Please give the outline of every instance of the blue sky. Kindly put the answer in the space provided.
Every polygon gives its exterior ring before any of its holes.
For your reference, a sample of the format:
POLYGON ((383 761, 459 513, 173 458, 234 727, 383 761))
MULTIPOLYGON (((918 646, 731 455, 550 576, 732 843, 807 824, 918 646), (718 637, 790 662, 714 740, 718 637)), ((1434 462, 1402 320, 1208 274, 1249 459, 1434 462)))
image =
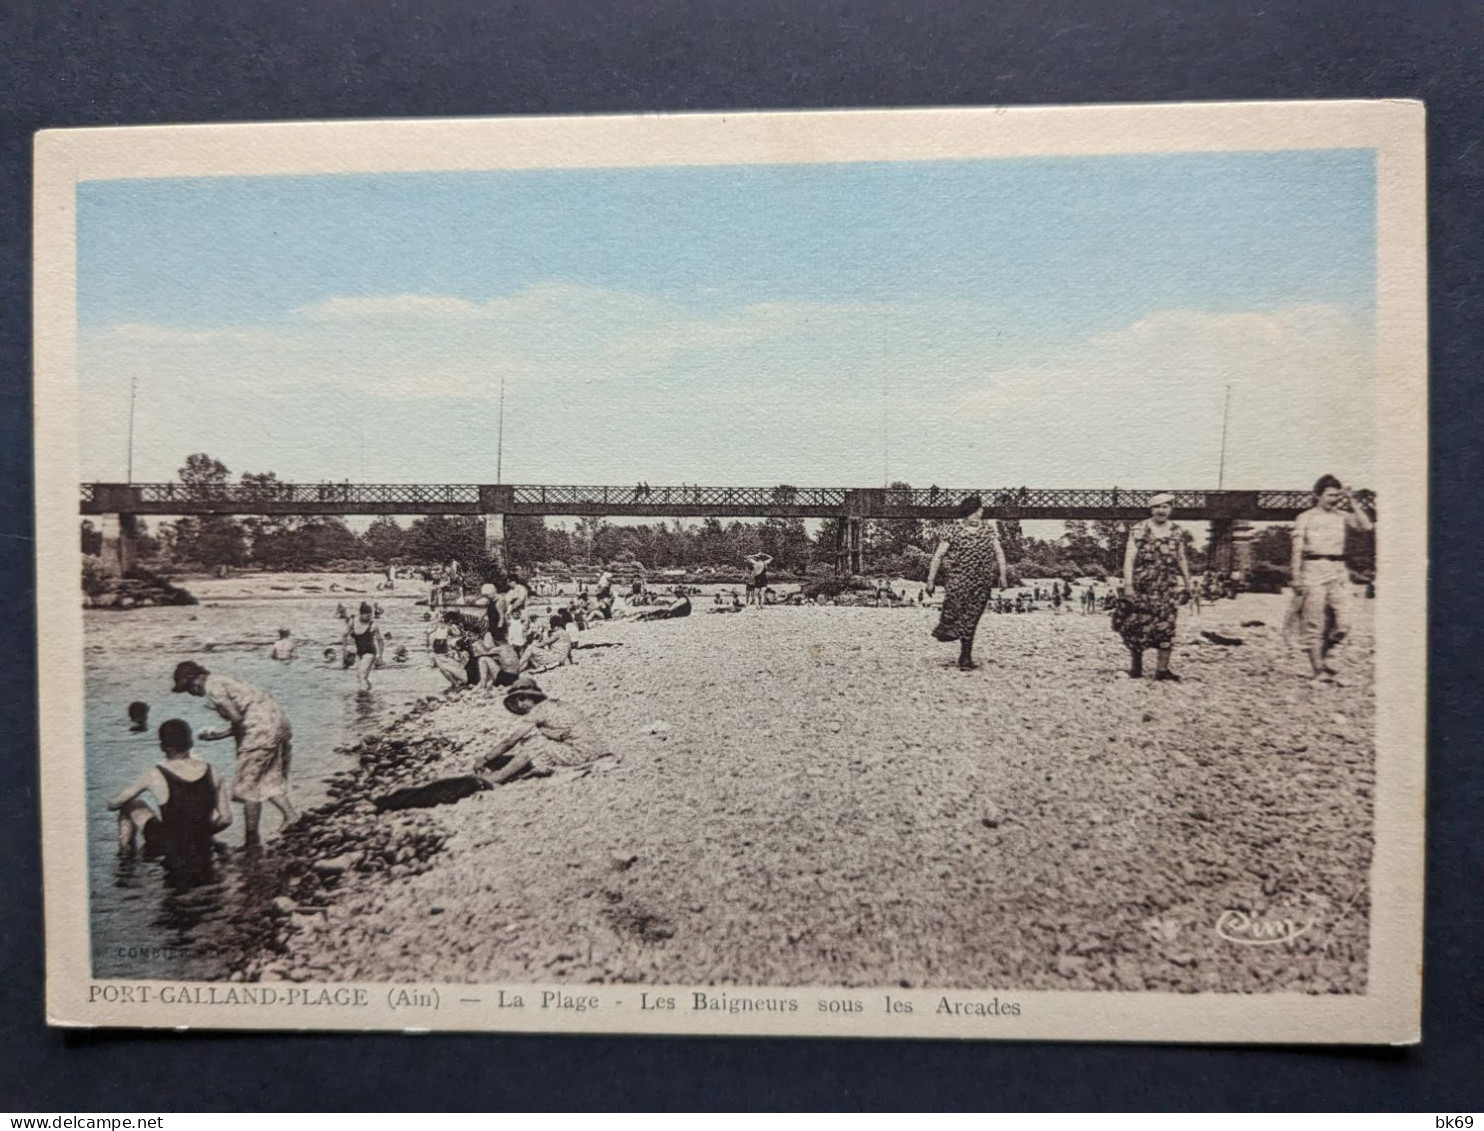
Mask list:
POLYGON ((490 480, 496 388, 507 379, 506 479, 524 481, 879 483, 884 476, 922 482, 1212 486, 1224 386, 1234 385, 1229 486, 1309 483, 1318 464, 1364 480, 1374 431, 1374 170, 1369 150, 1273 153, 318 177, 274 177, 84 183, 78 187, 79 376, 93 415, 84 476, 121 478, 129 380, 140 383, 135 478, 168 477, 187 452, 206 449, 233 467, 305 479, 490 480))

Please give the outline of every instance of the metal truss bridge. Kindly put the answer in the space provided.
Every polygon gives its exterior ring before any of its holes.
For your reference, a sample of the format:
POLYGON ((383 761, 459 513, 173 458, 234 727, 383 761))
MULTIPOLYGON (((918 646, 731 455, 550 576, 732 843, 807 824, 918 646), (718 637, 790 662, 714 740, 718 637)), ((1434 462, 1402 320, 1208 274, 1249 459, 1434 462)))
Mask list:
MULTIPOLYGON (((946 520, 969 494, 981 495, 990 518, 1135 520, 1148 514, 1148 500, 1161 489, 1097 488, 887 488, 630 485, 281 483, 268 486, 233 484, 207 488, 170 483, 88 483, 81 485, 80 510, 83 515, 294 515, 311 516, 448 514, 549 516, 898 519, 946 520)), ((1309 490, 1172 490, 1176 520, 1270 522, 1290 521, 1313 502, 1309 490)))

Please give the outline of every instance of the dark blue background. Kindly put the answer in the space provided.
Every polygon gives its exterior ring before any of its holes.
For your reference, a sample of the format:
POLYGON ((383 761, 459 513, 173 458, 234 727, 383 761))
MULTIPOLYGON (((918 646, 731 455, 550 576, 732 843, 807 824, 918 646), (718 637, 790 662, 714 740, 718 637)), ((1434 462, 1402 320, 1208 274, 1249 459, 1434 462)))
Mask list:
POLYGON ((10 2, 0 14, 0 476, 9 487, 0 503, 0 625, 9 662, 0 666, 0 840, 7 893, 0 923, 0 1110, 422 1109, 529 1107, 659 1107, 1322 1108, 1480 1110, 1481 1042, 1481 796, 1477 585, 1468 570, 1480 527, 1481 302, 1481 86, 1484 7, 1475 2, 1164 2, 1157 0, 865 3, 813 0, 674 0, 656 3, 327 0, 180 3, 30 4, 10 2), (1374 97, 1422 98, 1428 104, 1434 498, 1425 1040, 1418 1050, 1241 1049, 922 1042, 65 1033, 44 1028, 35 744, 30 473, 30 134, 43 127, 284 119, 782 108, 1374 97))

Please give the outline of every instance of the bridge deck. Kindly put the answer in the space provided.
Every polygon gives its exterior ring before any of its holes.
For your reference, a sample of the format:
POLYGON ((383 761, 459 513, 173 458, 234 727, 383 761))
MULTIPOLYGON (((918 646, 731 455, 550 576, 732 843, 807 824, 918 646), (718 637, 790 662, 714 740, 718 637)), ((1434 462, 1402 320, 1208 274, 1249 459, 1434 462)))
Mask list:
MULTIPOLYGON (((950 517, 963 498, 979 493, 992 517, 1032 519, 1135 519, 1148 513, 1148 500, 1157 491, 1117 488, 918 488, 909 490, 874 488, 559 485, 282 483, 266 488, 233 484, 210 489, 191 488, 179 483, 82 483, 79 508, 82 514, 186 515, 277 514, 311 516, 432 514, 639 517, 913 518, 935 520, 950 517)), ((1313 502, 1308 490, 1221 491, 1175 490, 1175 518, 1188 520, 1239 519, 1251 521, 1290 521, 1313 502)))

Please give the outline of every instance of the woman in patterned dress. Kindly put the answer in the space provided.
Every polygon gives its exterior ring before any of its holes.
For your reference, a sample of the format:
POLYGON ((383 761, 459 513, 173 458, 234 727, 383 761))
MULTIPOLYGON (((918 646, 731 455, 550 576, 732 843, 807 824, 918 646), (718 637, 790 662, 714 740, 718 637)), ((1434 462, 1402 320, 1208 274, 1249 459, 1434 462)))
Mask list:
POLYGON ((1124 595, 1114 612, 1113 623, 1131 654, 1130 677, 1139 679, 1143 673, 1143 651, 1151 647, 1157 650, 1156 680, 1178 681, 1180 677, 1168 669, 1177 620, 1177 589, 1181 582, 1188 592, 1191 584, 1183 530, 1170 520, 1174 496, 1161 492, 1150 499, 1151 518, 1138 523, 1130 530, 1124 561, 1124 595))
POLYGON ((946 557, 950 570, 939 623, 932 633, 935 638, 944 642, 956 640, 960 643, 959 669, 967 672, 978 667, 972 660, 973 638, 995 582, 994 566, 998 566, 998 579, 1001 589, 1007 586, 1007 569, 1004 553, 995 524, 984 520, 982 499, 975 494, 964 500, 959 509, 959 520, 943 530, 928 570, 926 594, 933 596, 938 572, 946 557))
POLYGON ((265 800, 277 807, 286 825, 297 819, 297 813, 288 796, 287 777, 292 753, 292 732, 288 718, 266 690, 244 681, 212 673, 192 661, 183 661, 174 670, 173 691, 206 698, 207 704, 228 723, 224 728, 198 730, 195 738, 206 741, 234 737, 237 751, 231 797, 244 805, 245 843, 252 846, 258 842, 261 810, 265 800))

